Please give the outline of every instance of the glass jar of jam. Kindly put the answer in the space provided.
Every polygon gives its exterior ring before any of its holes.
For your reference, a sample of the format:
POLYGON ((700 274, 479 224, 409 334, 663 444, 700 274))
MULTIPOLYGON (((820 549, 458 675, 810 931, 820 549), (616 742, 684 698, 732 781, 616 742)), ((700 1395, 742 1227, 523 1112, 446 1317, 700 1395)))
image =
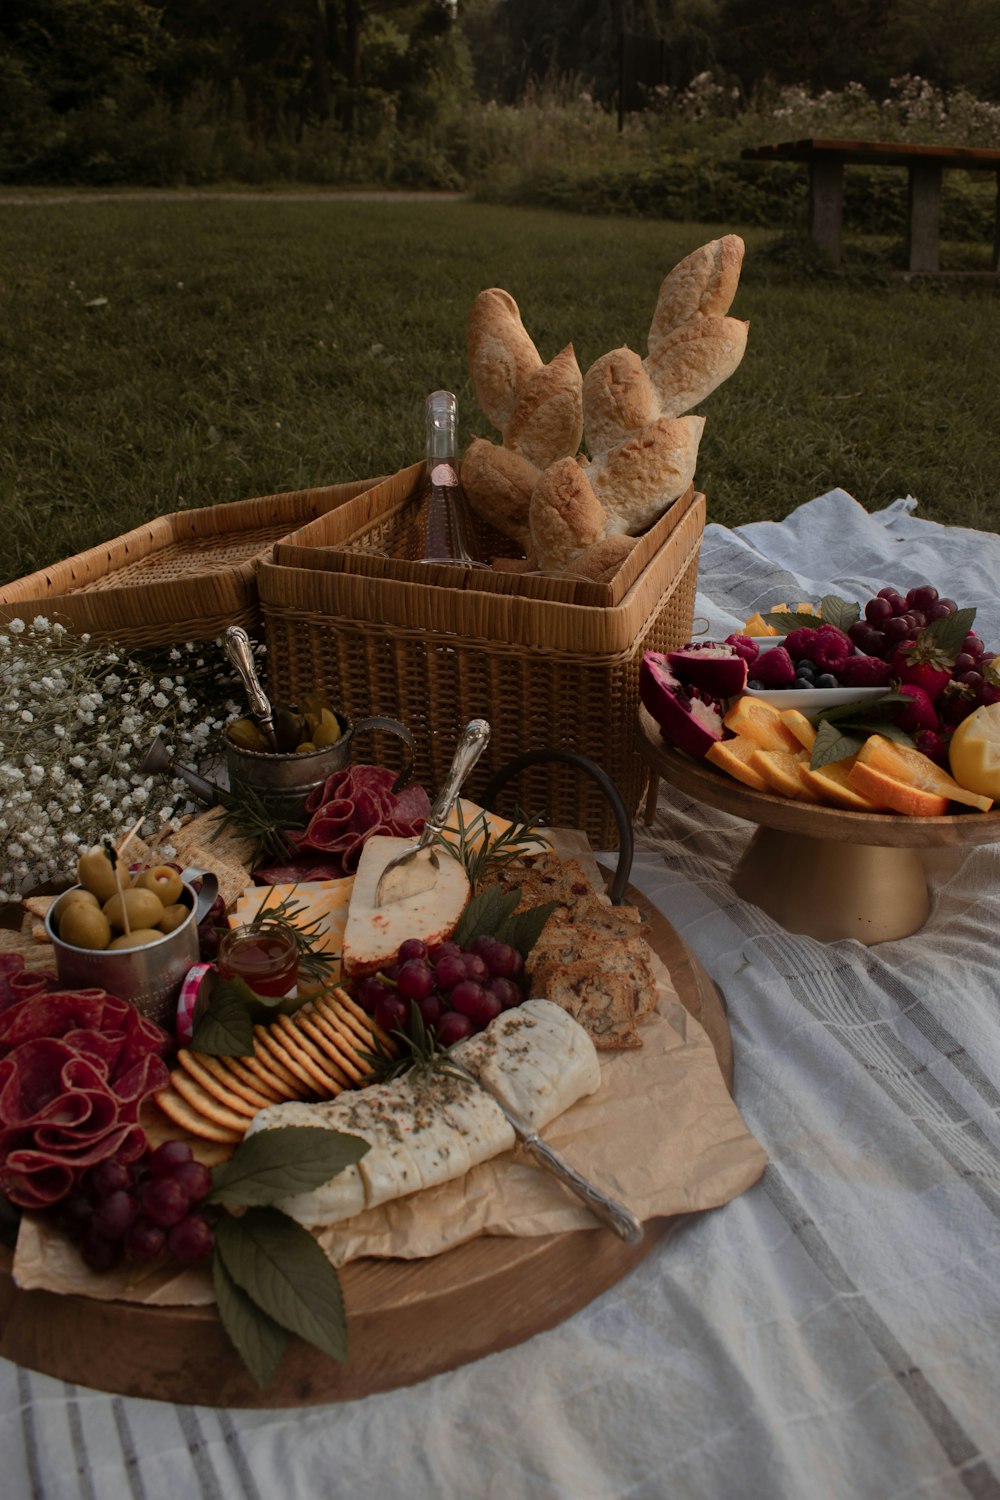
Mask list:
POLYGON ((298 948, 293 934, 279 926, 263 926, 257 928, 239 927, 224 934, 220 943, 216 963, 220 976, 226 979, 241 978, 258 994, 270 997, 286 996, 296 984, 298 948))

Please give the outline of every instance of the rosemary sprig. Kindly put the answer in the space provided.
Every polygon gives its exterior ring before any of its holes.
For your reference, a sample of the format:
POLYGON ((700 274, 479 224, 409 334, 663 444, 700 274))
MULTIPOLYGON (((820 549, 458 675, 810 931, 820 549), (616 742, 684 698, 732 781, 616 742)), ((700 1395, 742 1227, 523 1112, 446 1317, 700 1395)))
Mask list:
POLYGON ((301 831, 302 825, 277 817, 252 787, 241 785, 238 791, 220 792, 219 799, 224 811, 212 836, 213 842, 227 828, 254 844, 253 865, 256 867, 268 859, 280 860, 298 853, 297 847, 288 835, 294 831, 301 831))
POLYGON ((435 841, 464 866, 474 893, 486 875, 496 873, 532 849, 543 850, 551 847, 550 841, 540 833, 532 820, 523 818, 517 810, 510 827, 498 832, 492 827, 487 813, 480 809, 467 824, 461 803, 455 803, 456 827, 449 826, 435 837, 435 841))
POLYGON ((363 1051, 359 1055, 371 1068, 370 1082, 387 1082, 414 1069, 426 1075, 447 1071, 449 1049, 441 1046, 434 1031, 426 1026, 417 1004, 411 1000, 409 1025, 405 1031, 398 1027, 389 1034, 398 1039, 399 1051, 392 1051, 373 1033, 374 1052, 363 1051))
POLYGON ((307 909, 305 903, 294 900, 294 890, 275 904, 262 906, 246 925, 248 930, 258 932, 270 926, 290 933, 295 941, 298 953, 298 971, 301 978, 325 984, 330 980, 333 968, 339 957, 319 947, 317 941, 323 927, 320 917, 304 923, 299 918, 307 909))

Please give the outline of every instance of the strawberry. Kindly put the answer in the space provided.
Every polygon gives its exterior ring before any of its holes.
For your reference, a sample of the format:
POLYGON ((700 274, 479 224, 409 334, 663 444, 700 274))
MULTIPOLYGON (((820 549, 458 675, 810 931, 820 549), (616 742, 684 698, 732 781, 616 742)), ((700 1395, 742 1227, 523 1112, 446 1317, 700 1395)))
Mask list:
POLYGON ((892 672, 889 663, 877 657, 864 655, 855 655, 847 659, 839 669, 838 673, 842 685, 850 687, 889 687, 892 672))
POLYGON ((951 679, 953 661, 948 660, 947 655, 931 642, 922 642, 919 636, 915 640, 902 643, 894 652, 892 658, 892 670, 902 684, 917 686, 935 703, 951 679))
POLYGON ((899 691, 911 699, 910 705, 896 705, 895 721, 901 728, 910 733, 926 730, 936 731, 939 727, 939 720, 933 703, 928 694, 921 687, 911 684, 903 684, 899 691))

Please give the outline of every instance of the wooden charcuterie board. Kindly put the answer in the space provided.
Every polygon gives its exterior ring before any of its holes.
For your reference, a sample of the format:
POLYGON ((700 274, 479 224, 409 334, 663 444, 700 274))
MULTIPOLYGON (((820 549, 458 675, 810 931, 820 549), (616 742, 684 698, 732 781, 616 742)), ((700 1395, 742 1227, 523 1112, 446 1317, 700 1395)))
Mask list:
MULTIPOLYGON (((628 1246, 605 1228, 534 1238, 480 1238, 426 1261, 361 1260, 340 1271, 348 1318, 350 1362, 341 1366, 294 1337, 271 1384, 261 1393, 248 1375, 211 1307, 150 1307, 15 1288, 9 1251, 0 1262, 0 1355, 16 1363, 74 1383, 129 1396, 221 1407, 289 1407, 349 1400, 411 1384, 518 1343, 563 1321, 616 1282, 660 1243, 678 1219, 648 1221, 641 1243, 628 1246)), ((711 1037, 727 1087, 733 1087, 732 1041, 721 995, 670 924, 632 888, 626 898, 645 911, 651 945, 669 969, 680 1001, 711 1037)))

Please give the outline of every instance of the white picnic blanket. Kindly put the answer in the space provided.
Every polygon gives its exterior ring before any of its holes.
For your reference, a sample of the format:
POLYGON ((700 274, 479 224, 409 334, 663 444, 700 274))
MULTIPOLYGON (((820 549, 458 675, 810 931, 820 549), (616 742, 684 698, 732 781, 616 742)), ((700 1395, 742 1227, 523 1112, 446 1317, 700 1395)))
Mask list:
MULTIPOLYGON (((736 1047, 736 1103, 771 1158, 762 1182, 721 1210, 687 1222, 623 1281, 564 1324, 521 1345, 415 1387, 340 1406, 270 1413, 184 1408, 113 1398, 0 1364, 0 1418, 5 1500, 248 1498, 496 1499, 901 1500, 905 1497, 1000 1497, 1000 994, 996 935, 1000 921, 1000 846, 931 854, 932 917, 919 935, 873 948, 793 937, 732 893, 726 878, 752 829, 664 787, 655 826, 642 836, 633 878, 697 952, 726 995, 736 1047)), ((1000 537, 922 522, 906 500, 871 516, 840 490, 798 508, 784 523, 706 529, 697 611, 725 633, 760 605, 930 581, 963 604, 976 604, 983 636, 1000 645, 1000 537)))

